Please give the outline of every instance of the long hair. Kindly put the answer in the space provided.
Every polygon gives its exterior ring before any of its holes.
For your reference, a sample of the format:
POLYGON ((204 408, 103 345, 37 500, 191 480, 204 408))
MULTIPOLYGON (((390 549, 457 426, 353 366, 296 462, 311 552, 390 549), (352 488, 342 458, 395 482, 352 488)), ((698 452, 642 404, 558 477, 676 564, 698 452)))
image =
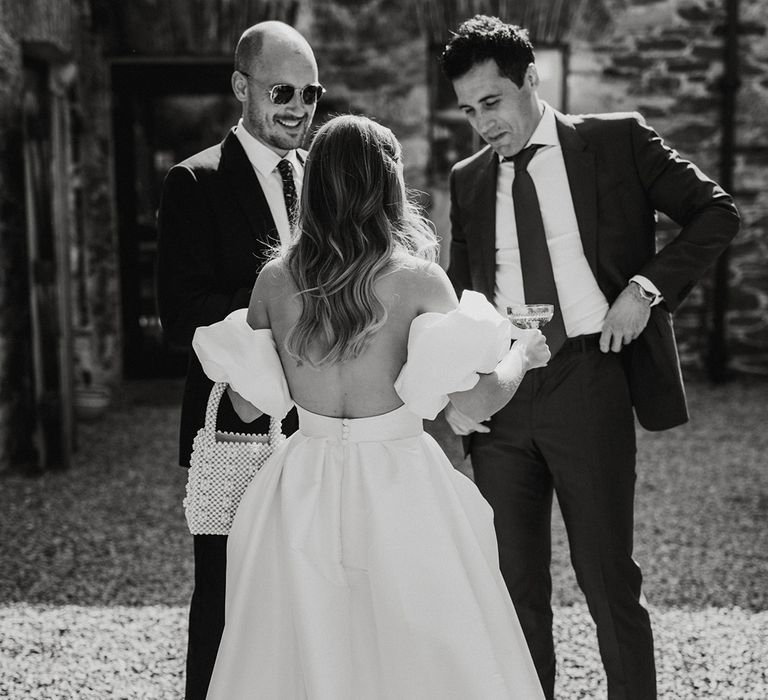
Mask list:
POLYGON ((285 346, 288 354, 298 361, 318 367, 343 362, 358 356, 387 319, 387 310, 375 293, 374 284, 382 274, 396 268, 399 256, 411 254, 434 260, 437 244, 433 229, 410 200, 403 181, 400 144, 389 129, 365 117, 344 115, 332 119, 319 129, 310 148, 303 182, 298 233, 287 249, 284 259, 298 290, 303 305, 298 321, 286 337, 285 346))

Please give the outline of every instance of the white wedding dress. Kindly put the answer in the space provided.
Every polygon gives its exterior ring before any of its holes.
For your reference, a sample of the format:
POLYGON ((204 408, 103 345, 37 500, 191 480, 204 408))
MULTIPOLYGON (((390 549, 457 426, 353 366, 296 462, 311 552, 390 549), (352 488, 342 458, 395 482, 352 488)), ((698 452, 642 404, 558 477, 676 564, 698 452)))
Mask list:
MULTIPOLYGON (((492 510, 471 481, 454 469, 436 442, 422 430, 422 418, 433 418, 446 405, 448 393, 473 387, 480 372, 490 372, 510 345, 509 325, 480 294, 465 293, 458 309, 447 314, 429 313, 417 317, 411 325, 407 359, 395 386, 405 405, 381 416, 342 419, 313 414, 297 406, 301 426, 259 471, 242 499, 229 536, 227 558, 226 622, 208 694, 210 700, 532 700, 544 696, 499 568, 492 510)), ((229 382, 237 392, 268 414, 283 416, 293 405, 270 330, 251 330, 241 309, 221 322, 198 330, 193 345, 210 379, 229 382)))

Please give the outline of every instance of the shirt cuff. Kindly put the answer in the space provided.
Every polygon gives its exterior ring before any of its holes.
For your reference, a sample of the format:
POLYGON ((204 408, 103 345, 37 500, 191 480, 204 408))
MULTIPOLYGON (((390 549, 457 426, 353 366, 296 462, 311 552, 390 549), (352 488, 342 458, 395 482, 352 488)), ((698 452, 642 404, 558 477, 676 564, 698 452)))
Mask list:
POLYGON ((635 275, 630 278, 629 282, 635 282, 647 292, 655 295, 655 299, 651 302, 650 306, 652 307, 660 303, 664 299, 660 291, 649 279, 641 275, 635 275))

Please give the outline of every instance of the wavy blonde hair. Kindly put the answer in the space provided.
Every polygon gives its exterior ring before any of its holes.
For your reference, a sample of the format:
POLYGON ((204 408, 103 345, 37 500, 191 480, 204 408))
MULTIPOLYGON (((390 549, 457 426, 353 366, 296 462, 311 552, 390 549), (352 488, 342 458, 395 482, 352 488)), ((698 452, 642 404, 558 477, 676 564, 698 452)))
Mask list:
POLYGON ((382 274, 396 268, 399 254, 409 254, 434 260, 438 244, 433 229, 411 200, 403 182, 400 144, 389 129, 365 117, 344 115, 331 119, 317 131, 308 155, 302 191, 298 233, 283 256, 299 292, 303 306, 298 321, 286 337, 285 346, 289 355, 300 362, 307 362, 317 367, 340 363, 359 356, 387 318, 387 310, 375 292, 374 284, 382 274))

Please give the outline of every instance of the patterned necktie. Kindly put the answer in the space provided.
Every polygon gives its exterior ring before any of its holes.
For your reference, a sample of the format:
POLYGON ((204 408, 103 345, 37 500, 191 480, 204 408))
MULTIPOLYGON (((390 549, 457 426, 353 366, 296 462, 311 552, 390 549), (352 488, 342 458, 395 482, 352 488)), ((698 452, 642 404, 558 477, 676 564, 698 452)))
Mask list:
POLYGON ((283 159, 278 163, 277 168, 281 176, 283 185, 283 193, 290 226, 292 230, 296 224, 297 206, 297 194, 293 177, 292 166, 288 160, 283 159))
POLYGON ((558 296, 538 198, 533 180, 527 170, 528 165, 539 146, 533 144, 507 160, 512 160, 515 167, 515 175, 512 187, 512 194, 516 223, 525 298, 526 303, 549 303, 554 305, 554 314, 552 320, 542 328, 553 357, 567 338, 558 296))

